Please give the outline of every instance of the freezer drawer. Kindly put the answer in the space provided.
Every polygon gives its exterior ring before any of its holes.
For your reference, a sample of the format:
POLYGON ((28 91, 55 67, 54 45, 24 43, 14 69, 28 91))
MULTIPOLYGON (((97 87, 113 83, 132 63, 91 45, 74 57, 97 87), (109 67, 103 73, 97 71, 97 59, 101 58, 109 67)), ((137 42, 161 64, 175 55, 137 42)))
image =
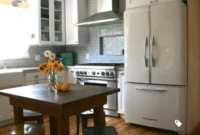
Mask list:
POLYGON ((126 83, 125 100, 125 118, 126 122, 128 122, 147 126, 152 127, 170 130, 179 132, 183 132, 186 131, 186 107, 187 99, 186 97, 187 87, 170 86, 148 85, 141 85, 128 83, 127 85, 126 83), (183 125, 181 127, 177 127, 175 124, 175 120, 179 120, 183 125))

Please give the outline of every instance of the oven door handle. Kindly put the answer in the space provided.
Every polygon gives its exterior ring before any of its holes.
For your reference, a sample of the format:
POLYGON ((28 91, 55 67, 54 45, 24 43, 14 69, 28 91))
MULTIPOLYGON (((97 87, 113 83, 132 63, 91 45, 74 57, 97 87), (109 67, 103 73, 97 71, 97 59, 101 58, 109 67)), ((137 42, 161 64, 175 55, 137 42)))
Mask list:
POLYGON ((77 79, 86 80, 98 80, 107 81, 111 81, 115 82, 117 80, 114 78, 106 78, 92 77, 76 77, 77 79))

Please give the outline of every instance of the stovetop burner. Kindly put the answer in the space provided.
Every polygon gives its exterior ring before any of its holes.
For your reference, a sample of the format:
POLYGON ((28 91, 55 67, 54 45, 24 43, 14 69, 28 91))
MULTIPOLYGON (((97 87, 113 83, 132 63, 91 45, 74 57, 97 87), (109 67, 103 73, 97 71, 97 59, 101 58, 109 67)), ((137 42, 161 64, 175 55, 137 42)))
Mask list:
POLYGON ((81 63, 79 64, 76 65, 90 66, 124 66, 124 63, 81 63))

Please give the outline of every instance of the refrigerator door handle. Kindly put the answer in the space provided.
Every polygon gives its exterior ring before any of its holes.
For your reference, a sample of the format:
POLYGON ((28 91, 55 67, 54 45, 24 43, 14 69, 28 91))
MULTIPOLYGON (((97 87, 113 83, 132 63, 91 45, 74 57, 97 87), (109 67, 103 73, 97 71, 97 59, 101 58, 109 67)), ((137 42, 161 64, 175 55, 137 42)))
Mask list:
POLYGON ((145 67, 147 67, 146 52, 147 41, 147 37, 145 37, 144 46, 144 57, 145 67))
POLYGON ((154 40, 154 36, 152 36, 151 41, 151 56, 152 60, 151 58, 152 66, 153 68, 154 66, 154 61, 153 56, 153 52, 154 40))
POLYGON ((138 87, 134 87, 138 90, 149 91, 154 91, 165 92, 166 90, 167 89, 159 88, 150 88, 138 87))

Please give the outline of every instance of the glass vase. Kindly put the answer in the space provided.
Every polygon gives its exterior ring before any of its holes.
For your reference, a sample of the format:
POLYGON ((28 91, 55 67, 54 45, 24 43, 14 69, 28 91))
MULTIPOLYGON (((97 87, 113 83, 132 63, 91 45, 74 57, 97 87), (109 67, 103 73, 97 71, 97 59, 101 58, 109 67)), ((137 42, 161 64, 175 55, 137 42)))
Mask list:
POLYGON ((56 91, 56 86, 58 83, 57 75, 57 71, 53 69, 52 68, 49 74, 48 80, 49 82, 49 87, 48 85, 49 89, 49 90, 56 91))

